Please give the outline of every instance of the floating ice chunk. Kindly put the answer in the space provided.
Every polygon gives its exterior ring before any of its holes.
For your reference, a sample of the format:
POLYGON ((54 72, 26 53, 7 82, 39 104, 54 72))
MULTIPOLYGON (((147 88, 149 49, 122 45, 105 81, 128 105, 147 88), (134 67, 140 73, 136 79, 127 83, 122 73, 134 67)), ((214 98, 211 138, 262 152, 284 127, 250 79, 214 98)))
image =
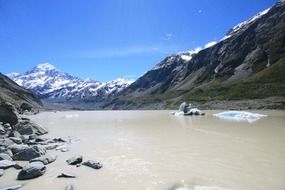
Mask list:
POLYGON ((202 116, 206 114, 204 113, 200 110, 197 108, 191 108, 191 104, 187 104, 186 102, 183 102, 180 106, 178 111, 176 112, 171 113, 176 116, 182 116, 182 115, 186 116, 190 115, 189 116, 195 115, 196 116, 202 115, 202 116))
POLYGON ((226 111, 224 112, 219 113, 215 114, 212 114, 215 116, 223 119, 230 120, 241 121, 254 122, 262 118, 262 117, 266 117, 267 115, 260 114, 256 113, 254 113, 243 111, 226 111))
POLYGON ((78 118, 80 116, 77 114, 67 114, 66 113, 65 118, 69 119, 70 118, 78 118))
POLYGON ((201 115, 204 113, 202 111, 197 108, 192 108, 187 112, 190 113, 194 113, 192 114, 197 113, 197 115, 201 115))
POLYGON ((184 116, 184 112, 182 111, 178 111, 173 113, 175 114, 173 115, 178 116, 184 116))

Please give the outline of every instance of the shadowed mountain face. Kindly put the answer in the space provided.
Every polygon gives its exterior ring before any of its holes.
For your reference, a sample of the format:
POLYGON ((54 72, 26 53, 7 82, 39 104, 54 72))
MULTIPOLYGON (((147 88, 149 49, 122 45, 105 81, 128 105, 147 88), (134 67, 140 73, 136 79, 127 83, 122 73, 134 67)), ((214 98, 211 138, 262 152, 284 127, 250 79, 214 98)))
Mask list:
POLYGON ((153 103, 157 108, 173 106, 182 101, 192 101, 203 102, 221 100, 233 100, 260 99, 272 97, 285 97, 285 2, 280 2, 271 8, 262 12, 248 20, 236 26, 229 31, 223 39, 216 44, 195 54, 185 53, 170 56, 166 58, 153 69, 148 72, 120 93, 118 97, 112 99, 104 106, 108 108, 118 109, 123 108, 142 108, 153 103))
POLYGON ((37 97, 35 94, 25 89, 17 84, 6 76, 0 73, 0 103, 4 102, 8 102, 15 106, 17 108, 19 108, 24 105, 29 105, 36 108, 42 107, 42 103, 37 97))

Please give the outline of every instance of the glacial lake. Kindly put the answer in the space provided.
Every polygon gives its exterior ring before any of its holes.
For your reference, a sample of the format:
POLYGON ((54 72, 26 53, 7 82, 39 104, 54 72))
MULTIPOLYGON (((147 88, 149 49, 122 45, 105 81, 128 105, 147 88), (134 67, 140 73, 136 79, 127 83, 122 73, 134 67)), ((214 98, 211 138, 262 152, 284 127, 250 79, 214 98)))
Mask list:
POLYGON ((76 190, 189 190, 285 190, 285 111, 251 111, 258 113, 269 115, 254 122, 223 120, 212 115, 220 111, 205 111, 207 116, 174 116, 168 111, 69 111, 67 112, 43 112, 29 118, 49 129, 49 133, 45 137, 72 137, 73 141, 69 146, 69 152, 63 152, 52 150, 47 153, 59 156, 55 162, 47 166, 47 172, 42 176, 33 180, 23 181, 15 180, 18 171, 14 169, 6 170, 4 176, 0 178, 0 187, 18 184, 25 184, 22 190, 36 190, 43 189, 64 190, 66 185, 73 184, 76 190), (83 155, 83 160, 94 159, 102 162, 103 168, 98 171, 85 166, 78 167, 74 166, 68 166, 65 160, 77 154, 83 155), (72 179, 56 178, 63 172, 75 174, 78 178, 72 179))

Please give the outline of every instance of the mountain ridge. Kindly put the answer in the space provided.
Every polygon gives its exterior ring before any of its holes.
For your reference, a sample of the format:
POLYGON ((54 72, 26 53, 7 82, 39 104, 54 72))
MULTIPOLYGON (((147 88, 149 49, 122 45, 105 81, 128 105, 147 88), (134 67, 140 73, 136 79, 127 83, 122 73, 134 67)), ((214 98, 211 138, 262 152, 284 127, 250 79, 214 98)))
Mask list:
MULTIPOLYGON (((254 107, 260 109, 274 107, 284 108, 285 86, 285 80, 283 72, 285 71, 285 2, 278 2, 276 5, 258 14, 246 21, 232 28, 223 39, 210 47, 205 48, 191 55, 191 59, 185 62, 181 58, 182 54, 168 56, 155 67, 137 80, 124 90, 120 92, 118 96, 111 99, 106 104, 104 108, 115 109, 119 109, 123 108, 127 109, 146 108, 152 109, 161 108, 173 108, 183 101, 197 102, 197 104, 202 105, 212 101, 221 101, 228 100, 235 101, 240 100, 269 99, 275 102, 273 97, 281 97, 282 100, 273 105, 269 104, 263 105, 250 105, 248 108, 254 107)), ((208 108, 214 108, 210 104, 208 108)))
POLYGON ((65 72, 61 72, 52 65, 48 63, 42 63, 44 64, 39 64, 30 70, 22 74, 14 73, 8 74, 9 77, 21 86, 33 91, 35 93, 42 99, 49 102, 56 102, 77 101, 84 101, 89 99, 98 100, 98 101, 110 95, 116 94, 127 86, 133 82, 127 79, 120 78, 104 83, 95 80, 89 79, 82 79, 78 77, 69 74, 65 72))

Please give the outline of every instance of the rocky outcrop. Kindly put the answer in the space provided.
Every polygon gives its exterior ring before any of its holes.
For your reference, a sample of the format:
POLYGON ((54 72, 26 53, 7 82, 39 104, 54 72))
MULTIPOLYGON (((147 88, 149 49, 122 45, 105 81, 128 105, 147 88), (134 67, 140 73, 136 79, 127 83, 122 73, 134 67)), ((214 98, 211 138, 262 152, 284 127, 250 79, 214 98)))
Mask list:
MULTIPOLYGON (((43 105, 42 103, 35 94, 30 91, 25 89, 17 84, 6 76, 1 73, 0 74, 0 103, 7 102, 8 102, 14 106, 18 111, 24 110, 22 109, 29 110, 38 109, 42 107, 43 105)), ((0 113, 0 119, 1 117, 1 111, 0 113)))
POLYGON ((9 123, 10 125, 14 125, 18 123, 18 117, 16 109, 11 103, 5 102, 0 102, 0 121, 4 123, 9 123))

